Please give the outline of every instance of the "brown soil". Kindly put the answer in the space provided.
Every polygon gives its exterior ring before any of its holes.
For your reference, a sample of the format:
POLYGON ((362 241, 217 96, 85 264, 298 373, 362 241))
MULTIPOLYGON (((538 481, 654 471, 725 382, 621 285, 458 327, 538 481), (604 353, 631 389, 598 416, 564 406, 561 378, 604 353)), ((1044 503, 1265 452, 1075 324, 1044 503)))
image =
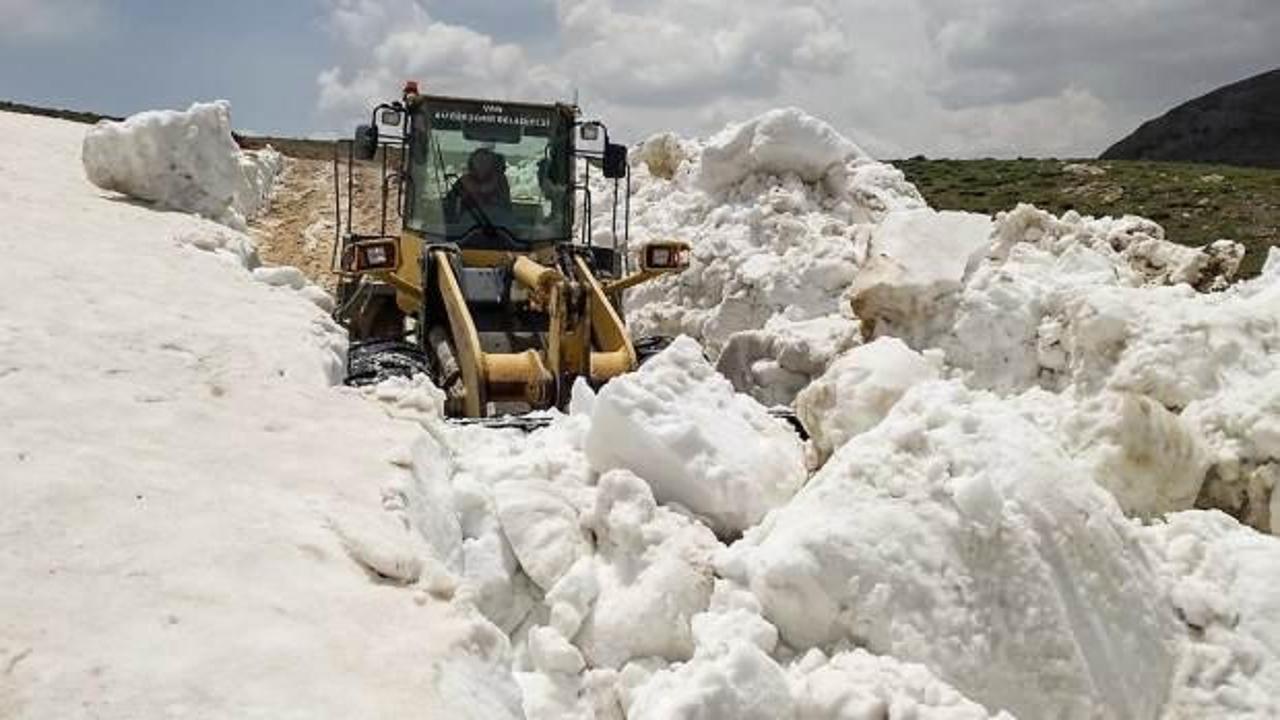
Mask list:
MULTIPOLYGON (((335 288, 336 278, 331 271, 335 238, 334 179, 332 161, 284 156, 284 173, 277 181, 269 210, 250 222, 250 233, 256 242, 262 259, 269 264, 296 266, 312 281, 331 291, 335 288)), ((362 234, 376 234, 381 230, 380 163, 357 163, 353 231, 362 234)), ((396 233, 400 229, 393 189, 388 208, 387 233, 396 233)), ((342 202, 344 234, 346 230, 346 173, 342 170, 338 190, 342 202)))

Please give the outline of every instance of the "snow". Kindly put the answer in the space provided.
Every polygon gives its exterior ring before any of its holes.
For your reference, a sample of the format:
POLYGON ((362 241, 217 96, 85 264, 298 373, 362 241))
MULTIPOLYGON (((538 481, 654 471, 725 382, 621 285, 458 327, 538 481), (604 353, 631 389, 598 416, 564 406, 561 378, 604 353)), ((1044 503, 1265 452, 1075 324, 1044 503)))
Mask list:
POLYGON ((575 637, 593 666, 619 668, 628 660, 651 657, 675 660, 687 658, 692 652, 690 617, 707 604, 712 584, 712 556, 719 545, 705 526, 657 504, 644 481, 625 470, 614 470, 600 477, 598 501, 587 521, 597 537, 597 554, 591 559, 597 588, 594 604, 575 637))
POLYGON ((738 184, 748 175, 757 174, 781 175, 792 172, 808 183, 823 180, 831 173, 843 171, 847 162, 870 159, 863 151, 825 122, 810 116, 795 107, 768 111, 746 122, 730 126, 710 139, 702 151, 698 182, 705 190, 716 191, 738 184))
MULTIPOLYGON (((788 403, 841 352, 855 344, 859 328, 844 297, 864 259, 872 226, 890 211, 926 207, 919 194, 896 168, 872 160, 823 122, 794 109, 772 111, 728 129, 707 141, 685 140, 668 133, 646 140, 633 157, 632 229, 634 246, 651 239, 684 239, 692 244, 691 264, 684 273, 630 290, 626 299, 629 321, 637 335, 687 335, 698 341, 739 389, 770 405, 788 403)), ((608 212, 608 193, 601 193, 603 211, 608 212)))
POLYGON ((0 497, 0 569, 0 654, 7 669, 0 681, 0 715, 11 717, 406 716, 440 700, 426 672, 473 623, 441 603, 415 601, 416 590, 400 586, 411 574, 413 541, 382 508, 378 487, 404 471, 392 462, 421 430, 391 419, 372 402, 330 386, 341 366, 342 336, 319 308, 298 293, 257 282, 245 269, 247 238, 218 224, 116 201, 84 180, 79 159, 84 126, 0 112, 0 188, 8 230, 0 235, 6 292, 0 294, 0 497), (347 553, 360 554, 367 565, 403 576, 390 583, 373 576, 347 553))
POLYGON ((586 438, 586 453, 593 469, 600 472, 616 468, 630 469, 649 483, 658 502, 677 504, 704 518, 718 535, 733 535, 757 523, 767 511, 785 503, 804 481, 807 471, 799 439, 782 423, 770 417, 763 406, 736 392, 703 358, 699 345, 683 336, 638 371, 605 385, 593 403, 591 428, 586 438))
POLYGON ((949 326, 947 309, 962 286, 967 269, 975 265, 991 244, 992 222, 988 216, 970 213, 921 209, 889 214, 872 232, 867 259, 850 291, 851 302, 867 336, 890 335, 912 340, 917 327, 943 328, 949 326))
POLYGON ((120 122, 102 121, 85 135, 83 143, 83 166, 90 181, 102 188, 154 203, 160 207, 198 214, 243 231, 246 221, 266 206, 275 177, 282 169, 282 157, 271 149, 255 152, 241 152, 231 135, 230 106, 225 100, 209 103, 195 103, 186 111, 147 111, 120 122))
POLYGON ((1071 717, 1155 717, 1163 702, 1175 655, 1174 620, 1167 607, 1149 591, 1158 581, 1134 531, 1104 490, 1091 483, 1052 439, 993 396, 950 383, 932 382, 911 388, 880 423, 837 451, 794 501, 751 530, 720 563, 720 572, 752 591, 788 646, 829 650, 844 641, 925 666, 979 703, 1029 717, 1048 707, 1071 717))
POLYGON ((1280 715, 1280 629, 1280 599, 1274 591, 1273 580, 1280 571, 1280 539, 1256 533, 1218 512, 1191 511, 1172 515, 1167 522, 1142 529, 1143 539, 1160 559, 1160 570, 1172 586, 1170 596, 1176 612, 1191 631, 1175 676, 1173 695, 1165 713, 1170 717, 1227 716, 1245 718, 1265 718, 1280 715))
POLYGON ((939 379, 941 371, 941 356, 926 357, 910 349, 905 343, 895 338, 879 338, 871 343, 855 348, 832 363, 823 375, 805 388, 796 399, 796 411, 819 453, 825 458, 853 437, 872 428, 882 420, 907 390, 919 383, 939 379))
POLYGON ((62 122, 0 114, 0 132, 22 141, 0 147, 0 193, 14 232, 0 239, 14 292, 0 296, 0 501, 0 566, 13 582, 0 586, 0 715, 24 717, 173 715, 302 717, 431 714, 465 718, 1011 718, 1275 717, 1280 689, 1280 539, 1256 531, 1280 527, 1280 355, 1280 251, 1257 279, 1228 286, 1241 252, 1233 242, 1183 249, 1144 218, 1090 218, 1020 206, 995 218, 930 210, 898 170, 872 160, 825 123, 793 109, 771 111, 702 141, 657 134, 634 152, 636 240, 682 238, 694 245, 690 270, 628 292, 627 306, 635 334, 684 335, 641 369, 597 389, 576 383, 569 410, 533 434, 443 424, 443 394, 420 377, 356 391, 338 387, 346 341, 326 315, 332 300, 294 268, 262 267, 251 241, 230 226, 267 200, 272 162, 233 150, 225 106, 196 106, 187 113, 153 113, 88 131, 62 122), (94 188, 80 175, 122 168, 147 207, 94 188), (805 445, 763 406, 792 403, 814 437, 805 445))

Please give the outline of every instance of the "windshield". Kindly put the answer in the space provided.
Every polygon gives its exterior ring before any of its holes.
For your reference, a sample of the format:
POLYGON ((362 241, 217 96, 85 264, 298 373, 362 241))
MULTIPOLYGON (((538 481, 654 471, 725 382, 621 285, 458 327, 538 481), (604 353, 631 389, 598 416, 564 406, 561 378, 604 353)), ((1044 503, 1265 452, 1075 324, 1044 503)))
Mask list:
POLYGON ((571 120, 552 107, 504 106, 500 104, 429 99, 413 114, 410 156, 411 191, 406 214, 406 225, 431 237, 470 246, 499 247, 568 240, 571 233, 571 197, 568 192, 568 136, 571 120))

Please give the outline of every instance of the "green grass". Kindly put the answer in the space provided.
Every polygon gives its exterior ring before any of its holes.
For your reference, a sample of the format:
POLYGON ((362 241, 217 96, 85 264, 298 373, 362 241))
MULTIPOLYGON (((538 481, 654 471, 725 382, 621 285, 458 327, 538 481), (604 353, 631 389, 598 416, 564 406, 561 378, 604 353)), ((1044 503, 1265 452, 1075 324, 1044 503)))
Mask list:
POLYGON ((1167 239, 1196 247, 1223 238, 1243 243, 1247 250, 1241 273, 1250 277, 1258 272, 1271 246, 1280 245, 1280 171, 1215 165, 1131 161, 987 160, 928 160, 919 158, 894 162, 918 188, 932 207, 992 214, 1013 208, 1018 202, 1030 202, 1057 215, 1070 209, 1092 216, 1134 214, 1149 217, 1164 226, 1167 239), (1072 161, 1103 169, 1104 175, 1071 174, 1063 168, 1072 161))

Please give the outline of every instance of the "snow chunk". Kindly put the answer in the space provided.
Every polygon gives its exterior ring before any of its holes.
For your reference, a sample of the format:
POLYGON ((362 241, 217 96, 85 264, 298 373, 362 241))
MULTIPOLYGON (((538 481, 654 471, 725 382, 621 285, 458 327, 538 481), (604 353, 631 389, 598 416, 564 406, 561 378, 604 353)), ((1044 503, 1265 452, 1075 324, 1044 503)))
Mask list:
POLYGON ((793 172, 809 183, 821 180, 830 170, 841 169, 848 160, 870 159, 863 151, 825 122, 811 116, 796 108, 782 108, 768 111, 747 122, 729 126, 709 140, 702 153, 699 183, 707 191, 716 191, 741 182, 747 175, 759 173, 779 175, 793 172))
POLYGON ((631 157, 632 163, 644 163, 652 177, 672 180, 690 154, 679 137, 673 133, 668 132, 655 135, 645 140, 631 157))
POLYGON ((594 667, 619 668, 632 658, 659 657, 669 661, 687 659, 694 650, 690 618, 707 607, 712 588, 712 557, 721 547, 706 526, 658 505, 645 482, 626 470, 615 470, 600 476, 597 504, 586 521, 597 539, 596 556, 585 558, 561 580, 570 588, 554 587, 547 596, 551 602, 568 601, 578 613, 583 609, 582 601, 593 602, 574 640, 594 667))
POLYGON ((276 176, 282 170, 282 160, 276 151, 242 152, 231 135, 230 106, 226 101, 193 104, 187 111, 147 111, 120 122, 103 121, 88 131, 84 137, 82 159, 87 178, 97 186, 151 202, 168 209, 196 213, 239 230, 266 205, 276 176))
POLYGON ((827 457, 851 438, 874 427, 886 416, 901 396, 911 387, 922 382, 939 379, 941 370, 941 357, 926 357, 908 348, 906 344, 895 338, 881 338, 871 343, 857 348, 838 358, 821 378, 809 385, 796 399, 796 411, 822 457, 827 457))
POLYGON ((549 482, 507 481, 494 486, 494 498, 497 514, 504 532, 523 568, 533 582, 545 590, 551 588, 577 560, 589 552, 590 548, 579 526, 577 512, 571 499, 549 482))
POLYGON ((1109 497, 1051 439, 998 398, 964 389, 959 383, 932 383, 912 387, 879 425, 844 445, 791 503, 774 513, 731 548, 719 567, 723 575, 752 589, 787 644, 799 649, 851 641, 875 651, 922 664, 982 704, 1031 717, 1046 715, 1089 717, 1107 713, 1152 719, 1163 704, 1173 663, 1173 617, 1151 590, 1158 581, 1132 528, 1109 497))
POLYGON ((716 363, 716 369, 729 380, 739 392, 748 393, 764 404, 772 406, 789 404, 814 378, 822 373, 836 356, 858 344, 861 336, 857 321, 834 315, 794 322, 775 316, 762 329, 737 332, 730 337, 716 363))
POLYGON ((593 468, 600 472, 625 467, 648 481, 658 502, 678 504, 707 519, 718 534, 733 535, 758 522, 768 510, 786 502, 804 482, 806 474, 803 448, 792 432, 752 399, 738 394, 705 360, 697 343, 683 336, 634 373, 615 379, 602 389, 594 402, 591 427, 586 439, 586 454, 593 468))
POLYGON ((725 651, 709 658, 701 658, 675 669, 659 671, 638 689, 627 714, 628 720, 664 720, 670 718, 706 719, 729 718, 744 720, 771 720, 793 716, 795 709, 785 673, 769 656, 751 643, 736 643, 725 651))
POLYGON ((873 232, 867 261, 850 290, 855 314, 862 320, 868 336, 894 335, 915 342, 922 328, 946 327, 951 319, 948 309, 954 302, 954 295, 960 290, 968 268, 974 266, 989 247, 993 224, 988 216, 972 213, 920 209, 889 214, 873 232))
POLYGON ((431 669, 431 681, 440 699, 440 709, 446 717, 468 720, 523 720, 520 686, 510 669, 511 656, 509 640, 493 625, 475 613, 474 609, 463 609, 469 620, 465 632, 452 640, 446 657, 434 663, 431 669))

